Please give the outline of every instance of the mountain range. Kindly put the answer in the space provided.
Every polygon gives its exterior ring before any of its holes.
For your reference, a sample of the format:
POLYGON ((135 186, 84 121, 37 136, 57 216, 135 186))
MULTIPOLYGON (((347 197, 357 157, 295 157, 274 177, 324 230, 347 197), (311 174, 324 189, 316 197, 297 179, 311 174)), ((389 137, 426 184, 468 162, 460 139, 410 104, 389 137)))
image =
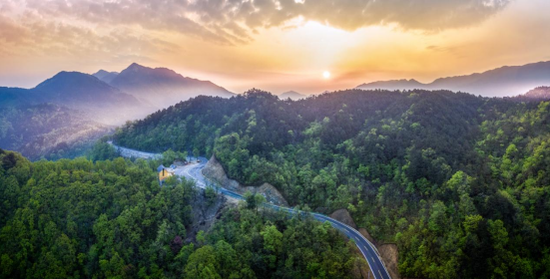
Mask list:
POLYGON ((374 89, 399 90, 427 89, 425 90, 446 90, 466 92, 478 95, 492 97, 515 96, 526 92, 538 86, 550 86, 550 61, 516 66, 506 66, 480 73, 476 73, 469 75, 440 78, 430 83, 421 83, 414 79, 404 80, 377 81, 360 85, 356 88, 365 90, 374 89))
POLYGON ((134 63, 120 73, 101 70, 92 75, 78 72, 61 72, 30 89, 0 87, 0 107, 21 106, 28 106, 48 103, 66 107, 88 115, 90 120, 109 125, 118 125, 130 120, 141 118, 155 111, 199 95, 230 97, 234 94, 219 86, 209 81, 203 81, 182 76, 171 70, 164 68, 149 68, 134 63))
MULTIPOLYGON (((209 81, 205 81, 183 76, 167 68, 150 68, 134 63, 119 73, 100 70, 92 75, 78 72, 61 72, 30 89, 0 87, 0 147, 24 152, 29 158, 38 158, 53 152, 57 154, 67 154, 64 149, 85 144, 111 131, 114 127, 127 121, 142 118, 156 111, 200 95, 230 97, 236 95, 209 81)), ((360 85, 359 89, 446 89, 454 91, 461 91, 488 96, 516 96, 533 88, 538 87, 524 96, 513 97, 519 101, 540 100, 548 99, 548 87, 539 87, 550 84, 550 62, 540 62, 523 66, 503 67, 482 73, 456 77, 442 78, 426 85, 415 80, 405 80, 383 81, 360 85)), ((307 96, 294 91, 290 91, 279 95, 281 99, 302 99, 307 96)))
POLYGON ((65 72, 63 71, 50 78, 31 89, 13 88, 0 88, 0 100, 2 100, 0 107, 14 106, 18 107, 22 107, 48 103, 69 108, 78 111, 90 120, 106 124, 112 124, 116 125, 122 123, 130 118, 144 116, 141 112, 146 107, 133 96, 123 92, 109 85, 90 75, 77 72, 65 72))
POLYGON ((209 81, 204 81, 192 78, 182 76, 174 71, 166 68, 151 68, 134 63, 120 73, 101 70, 93 75, 94 76, 114 87, 131 94, 144 103, 150 104, 158 108, 163 108, 200 95, 224 97, 232 97, 234 94, 223 88, 209 81))
POLYGON ((134 63, 120 73, 101 70, 92 75, 83 73, 62 71, 31 89, 0 87, 0 147, 22 152, 27 157, 35 159, 52 154, 67 154, 67 149, 73 150, 79 146, 88 145, 117 126, 131 120, 142 118, 158 110, 199 95, 230 97, 234 94, 212 83, 182 76, 171 70, 164 68, 149 68, 134 63))

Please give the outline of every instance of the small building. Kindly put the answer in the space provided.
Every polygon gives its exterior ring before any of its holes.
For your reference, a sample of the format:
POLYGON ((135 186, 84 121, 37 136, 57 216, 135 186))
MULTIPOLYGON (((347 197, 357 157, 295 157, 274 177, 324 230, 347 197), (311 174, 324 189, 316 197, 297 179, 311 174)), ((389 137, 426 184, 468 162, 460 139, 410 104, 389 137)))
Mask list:
POLYGON ((159 184, 162 185, 163 181, 174 174, 175 173, 171 170, 165 167, 161 164, 157 169, 158 173, 159 184))
POLYGON ((165 170, 165 166, 162 164, 157 167, 157 172, 161 172, 164 168, 165 170))

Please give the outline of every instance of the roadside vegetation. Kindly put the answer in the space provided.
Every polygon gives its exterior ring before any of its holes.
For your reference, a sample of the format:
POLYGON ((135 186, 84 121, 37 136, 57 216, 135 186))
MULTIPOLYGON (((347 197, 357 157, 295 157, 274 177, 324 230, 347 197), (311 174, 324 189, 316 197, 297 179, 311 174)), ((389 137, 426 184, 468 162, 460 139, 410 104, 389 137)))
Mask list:
POLYGON ((187 151, 216 156, 230 177, 246 185, 259 185, 266 181, 278 188, 291 205, 306 205, 318 212, 327 213, 340 208, 349 209, 359 227, 365 227, 378 241, 398 243, 399 251, 399 268, 402 276, 436 278, 550 278, 550 108, 548 102, 522 102, 512 99, 481 98, 469 94, 444 91, 371 91, 351 90, 325 94, 299 101, 280 100, 267 92, 254 90, 230 99, 198 97, 153 114, 143 120, 129 123, 115 133, 114 139, 120 145, 141 150, 159 152, 169 149, 180 152, 187 151))
MULTIPOLYGON (((215 198, 216 193, 211 191, 204 193, 193 187, 194 183, 170 178, 160 187, 157 179, 156 162, 140 160, 133 162, 119 157, 112 160, 91 161, 84 158, 31 162, 16 153, 0 149, 0 278, 282 278, 352 278, 352 267, 361 259, 351 252, 351 244, 329 225, 319 223, 308 217, 300 220, 257 208, 255 204, 242 204, 236 208, 224 210, 212 230, 194 235, 189 234, 191 224, 203 222, 195 218, 191 204, 203 194, 208 202, 215 198)), ((109 145, 98 144, 95 149, 100 154, 89 154, 95 158, 114 155, 109 145)))

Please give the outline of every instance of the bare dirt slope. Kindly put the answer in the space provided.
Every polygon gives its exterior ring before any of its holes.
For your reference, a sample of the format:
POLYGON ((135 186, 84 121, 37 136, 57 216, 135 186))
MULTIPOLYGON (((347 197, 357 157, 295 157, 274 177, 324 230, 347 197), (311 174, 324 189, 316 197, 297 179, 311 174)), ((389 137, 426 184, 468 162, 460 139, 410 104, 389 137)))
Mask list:
POLYGON ((346 224, 354 228, 355 229, 357 229, 357 227, 353 219, 347 209, 338 209, 329 216, 330 217, 346 224))
POLYGON ((392 243, 387 243, 389 244, 385 244, 377 245, 377 248, 382 258, 391 277, 396 279, 401 278, 398 268, 398 249, 396 244, 392 243))

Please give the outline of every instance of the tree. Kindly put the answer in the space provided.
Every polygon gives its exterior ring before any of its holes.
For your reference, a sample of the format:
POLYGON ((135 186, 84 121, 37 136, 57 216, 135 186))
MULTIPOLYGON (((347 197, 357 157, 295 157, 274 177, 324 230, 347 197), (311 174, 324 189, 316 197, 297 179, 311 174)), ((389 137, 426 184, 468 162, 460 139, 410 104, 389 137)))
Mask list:
POLYGON ((185 267, 185 277, 193 279, 213 279, 222 278, 217 271, 219 268, 219 264, 217 261, 214 248, 210 245, 206 245, 196 250, 190 255, 187 263, 185 267))
POLYGON ((258 205, 259 206, 266 201, 264 196, 260 194, 253 194, 249 191, 247 191, 244 195, 244 196, 246 203, 246 207, 249 209, 257 209, 258 205))
POLYGON ((168 151, 163 152, 162 157, 162 163, 166 166, 170 166, 176 159, 178 155, 171 149, 166 150, 168 151))

